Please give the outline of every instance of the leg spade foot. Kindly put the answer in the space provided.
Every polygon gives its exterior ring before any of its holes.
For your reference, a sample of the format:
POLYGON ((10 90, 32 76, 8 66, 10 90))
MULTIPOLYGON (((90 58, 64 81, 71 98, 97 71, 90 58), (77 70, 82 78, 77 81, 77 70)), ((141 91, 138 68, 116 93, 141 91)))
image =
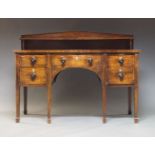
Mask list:
POLYGON ((134 119, 134 123, 137 124, 139 122, 139 118, 135 117, 134 119))
POLYGON ((20 119, 18 118, 16 118, 16 123, 19 123, 20 121, 20 119))
POLYGON ((106 117, 103 117, 102 122, 104 123, 108 122, 107 121, 106 117))
POLYGON ((51 119, 48 119, 48 124, 51 124, 51 119))

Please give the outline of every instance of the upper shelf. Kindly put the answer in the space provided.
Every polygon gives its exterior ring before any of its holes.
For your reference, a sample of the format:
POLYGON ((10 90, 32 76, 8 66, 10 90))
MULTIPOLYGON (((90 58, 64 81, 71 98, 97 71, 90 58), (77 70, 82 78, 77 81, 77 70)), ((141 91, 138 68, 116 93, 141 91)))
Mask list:
POLYGON ((21 40, 110 40, 129 39, 133 39, 133 35, 124 34, 120 34, 104 33, 88 32, 80 32, 76 31, 78 32, 62 32, 52 33, 36 34, 25 35, 21 35, 21 40))

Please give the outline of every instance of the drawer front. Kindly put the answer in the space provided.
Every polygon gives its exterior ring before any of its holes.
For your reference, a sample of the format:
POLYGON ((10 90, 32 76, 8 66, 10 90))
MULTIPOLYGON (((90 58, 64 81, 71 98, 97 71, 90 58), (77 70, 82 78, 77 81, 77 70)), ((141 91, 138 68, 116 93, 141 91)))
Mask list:
POLYGON ((65 67, 82 67, 89 68, 98 67, 101 61, 101 56, 97 55, 56 55, 52 57, 52 64, 53 66, 62 67, 62 68, 65 67))
POLYGON ((47 62, 47 58, 46 55, 24 55, 20 56, 20 65, 23 67, 45 67, 47 62))
POLYGON ((108 68, 113 68, 126 67, 130 67, 128 66, 132 67, 134 64, 134 56, 132 55, 111 55, 113 56, 108 56, 108 68))
POLYGON ((134 56, 132 55, 110 55, 109 57, 108 55, 107 67, 107 71, 108 83, 111 84, 133 84, 134 82, 134 56))
POLYGON ((20 68, 20 80, 21 84, 26 85, 42 85, 46 84, 47 80, 47 72, 46 68, 20 68))
POLYGON ((108 71, 108 83, 111 84, 133 84, 134 82, 134 70, 131 68, 126 68, 124 69, 112 70, 108 71))

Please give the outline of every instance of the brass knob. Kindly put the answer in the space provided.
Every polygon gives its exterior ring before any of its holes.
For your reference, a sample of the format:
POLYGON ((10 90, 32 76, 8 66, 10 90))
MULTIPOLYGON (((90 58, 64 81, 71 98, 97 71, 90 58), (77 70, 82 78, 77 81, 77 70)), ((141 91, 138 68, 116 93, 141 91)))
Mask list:
POLYGON ((123 80, 124 78, 124 74, 123 70, 120 69, 118 73, 118 76, 120 80, 123 80))
POLYGON ((62 57, 60 60, 62 66, 64 66, 66 62, 66 58, 62 57))
POLYGON ((33 82, 35 80, 37 76, 34 68, 33 70, 32 68, 31 79, 33 82))
POLYGON ((37 61, 37 60, 35 56, 31 57, 31 63, 33 67, 36 63, 37 61))
POLYGON ((88 62, 91 67, 93 63, 93 58, 88 58, 88 62))
POLYGON ((118 62, 121 66, 124 64, 124 58, 123 57, 119 57, 118 62))

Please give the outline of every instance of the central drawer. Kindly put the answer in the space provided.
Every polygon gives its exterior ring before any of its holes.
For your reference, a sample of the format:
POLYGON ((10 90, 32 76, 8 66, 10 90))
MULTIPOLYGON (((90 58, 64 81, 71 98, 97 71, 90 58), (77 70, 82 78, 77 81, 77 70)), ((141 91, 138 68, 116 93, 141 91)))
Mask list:
POLYGON ((99 65, 101 61, 101 56, 97 55, 56 55, 52 56, 52 60, 51 58, 52 64, 53 66, 64 67, 84 67, 88 68, 95 67, 99 66, 99 65))

